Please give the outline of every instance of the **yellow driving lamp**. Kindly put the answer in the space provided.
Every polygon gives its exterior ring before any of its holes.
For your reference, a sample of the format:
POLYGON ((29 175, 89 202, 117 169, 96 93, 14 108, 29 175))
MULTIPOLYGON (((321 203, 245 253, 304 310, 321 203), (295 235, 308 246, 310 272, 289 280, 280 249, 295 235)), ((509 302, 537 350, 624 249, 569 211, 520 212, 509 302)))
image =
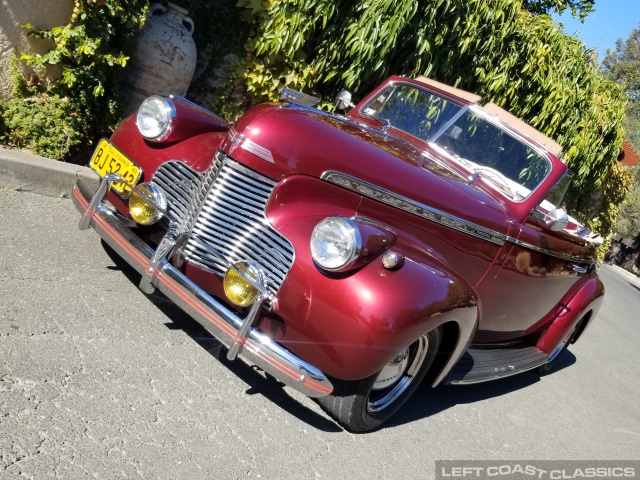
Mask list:
POLYGON ((242 307, 250 305, 260 296, 261 292, 255 285, 266 286, 264 276, 259 268, 247 262, 239 262, 228 268, 223 280, 223 285, 225 293, 229 300, 236 305, 242 307))
POLYGON ((129 207, 131 218, 138 223, 142 225, 150 225, 162 218, 165 209, 167 205, 166 198, 162 191, 156 186, 150 183, 142 183, 135 188, 132 192, 129 201, 129 207))

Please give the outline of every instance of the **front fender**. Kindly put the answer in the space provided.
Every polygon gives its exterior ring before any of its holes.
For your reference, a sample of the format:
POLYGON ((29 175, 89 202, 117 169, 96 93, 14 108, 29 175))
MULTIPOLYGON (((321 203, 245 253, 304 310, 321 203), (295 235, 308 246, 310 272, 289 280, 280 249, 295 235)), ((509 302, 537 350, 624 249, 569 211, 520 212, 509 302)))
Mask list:
POLYGON ((309 242, 313 229, 320 220, 332 215, 352 216, 357 214, 360 196, 309 177, 288 178, 275 192, 267 212, 270 222, 294 244, 296 255, 294 265, 279 293, 277 316, 282 320, 278 326, 261 325, 281 344, 333 377, 345 380, 365 378, 379 370, 403 349, 421 335, 447 322, 457 322, 459 335, 449 363, 453 363, 463 352, 475 328, 478 315, 476 295, 472 288, 454 273, 430 257, 416 258, 416 248, 401 244, 391 247, 402 254, 407 251, 405 263, 396 270, 385 270, 379 257, 353 272, 340 274, 325 272, 313 262, 309 242), (297 201, 293 201, 297 192, 305 192, 297 201))
POLYGON ((226 131, 218 131, 202 132, 174 142, 154 142, 147 140, 140 134, 136 124, 136 115, 133 114, 122 122, 114 132, 110 140, 122 152, 141 167, 143 175, 141 181, 148 181, 159 166, 169 160, 175 160, 182 161, 198 172, 203 172, 208 169, 218 149, 226 137, 226 131))
MULTIPOLYGON (((139 132, 135 122, 137 114, 133 114, 122 122, 114 132, 110 140, 117 148, 140 167, 142 171, 140 182, 149 181, 159 166, 170 160, 176 160, 181 161, 196 171, 202 173, 208 169, 216 152, 226 137, 226 133, 222 131, 216 131, 201 133, 177 142, 156 143, 146 140, 139 132)), ((111 190, 108 194, 108 200, 123 214, 128 214, 128 202, 123 200, 111 190)))

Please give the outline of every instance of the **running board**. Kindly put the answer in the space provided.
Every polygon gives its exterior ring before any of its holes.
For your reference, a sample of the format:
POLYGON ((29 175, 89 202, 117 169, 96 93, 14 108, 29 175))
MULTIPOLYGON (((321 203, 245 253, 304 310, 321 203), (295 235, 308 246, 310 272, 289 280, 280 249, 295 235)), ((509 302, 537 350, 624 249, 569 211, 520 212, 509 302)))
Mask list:
POLYGON ((460 359, 447 378, 446 383, 453 384, 468 384, 484 382, 517 374, 537 367, 547 362, 548 355, 534 346, 532 347, 489 349, 470 348, 460 359))

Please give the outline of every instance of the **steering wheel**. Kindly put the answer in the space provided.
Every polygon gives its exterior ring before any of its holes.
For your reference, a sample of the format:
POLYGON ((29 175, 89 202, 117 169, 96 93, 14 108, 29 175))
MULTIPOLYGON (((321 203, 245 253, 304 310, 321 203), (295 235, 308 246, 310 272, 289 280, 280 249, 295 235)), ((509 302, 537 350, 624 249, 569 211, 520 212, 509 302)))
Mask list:
POLYGON ((475 169, 475 173, 479 172, 484 173, 486 177, 498 184, 499 187, 501 187, 512 195, 516 197, 516 193, 512 189, 510 185, 510 180, 503 174, 497 170, 493 168, 486 166, 479 165, 475 169))

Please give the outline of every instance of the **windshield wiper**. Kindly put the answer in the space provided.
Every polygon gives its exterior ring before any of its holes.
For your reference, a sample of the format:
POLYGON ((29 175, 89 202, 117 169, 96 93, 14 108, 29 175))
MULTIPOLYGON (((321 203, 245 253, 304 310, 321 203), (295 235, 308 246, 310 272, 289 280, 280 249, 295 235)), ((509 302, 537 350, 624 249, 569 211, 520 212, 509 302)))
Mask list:
POLYGON ((477 166, 474 170, 470 179, 470 183, 474 182, 476 179, 481 177, 487 179, 497 188, 508 195, 512 198, 524 198, 518 193, 513 191, 509 185, 509 180, 500 172, 490 167, 482 166, 477 166))

